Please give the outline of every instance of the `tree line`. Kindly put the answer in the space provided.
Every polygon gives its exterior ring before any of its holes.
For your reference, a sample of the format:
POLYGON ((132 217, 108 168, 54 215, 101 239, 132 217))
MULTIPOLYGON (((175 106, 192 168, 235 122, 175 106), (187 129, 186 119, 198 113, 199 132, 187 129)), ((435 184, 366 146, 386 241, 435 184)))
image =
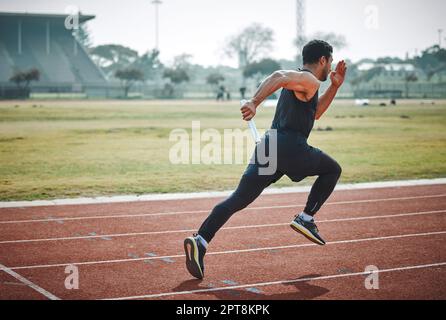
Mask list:
MULTIPOLYGON (((73 35, 86 49, 94 61, 103 71, 109 80, 116 79, 122 85, 124 97, 128 97, 129 92, 135 83, 149 81, 164 82, 165 97, 174 96, 175 88, 196 79, 199 75, 208 84, 215 89, 227 80, 224 73, 215 68, 205 68, 192 62, 192 56, 186 53, 174 57, 173 62, 166 65, 160 60, 160 52, 154 49, 140 55, 136 50, 119 44, 109 44, 93 46, 87 25, 83 24, 73 35)), ((225 56, 238 61, 238 71, 244 84, 246 79, 252 79, 255 84, 259 83, 264 76, 282 68, 295 68, 302 64, 302 58, 299 53, 291 60, 284 60, 278 61, 268 56, 274 47, 274 31, 270 28, 258 23, 254 23, 227 38, 222 51, 225 56)), ((404 59, 387 57, 369 61, 374 62, 374 67, 362 72, 357 68, 360 63, 354 64, 350 63, 348 79, 353 88, 363 83, 367 83, 384 72, 383 65, 393 63, 399 64, 408 63, 413 65, 424 73, 429 81, 434 75, 441 74, 446 68, 446 50, 435 45, 424 50, 420 55, 410 59, 404 59)), ((296 47, 301 49, 304 44, 311 39, 319 39, 327 41, 338 51, 347 46, 347 42, 344 36, 333 33, 323 33, 319 32, 305 38, 301 37, 293 41, 296 47)), ((34 68, 26 71, 17 70, 9 79, 19 87, 28 90, 31 81, 39 81, 40 71, 34 68)), ((404 80, 408 88, 408 83, 418 81, 418 76, 416 72, 404 73, 404 80)))
MULTIPOLYGON (((93 59, 110 79, 116 78, 120 81, 124 91, 124 96, 127 96, 130 89, 137 82, 162 78, 168 80, 165 85, 172 93, 175 87, 190 81, 193 77, 193 72, 198 66, 191 63, 192 55, 184 54, 175 57, 173 63, 165 66, 160 60, 160 52, 156 50, 149 51, 140 56, 136 50, 117 44, 109 44, 92 47, 87 32, 84 30, 79 33, 83 36, 77 39, 86 46, 93 59)), ((222 50, 224 56, 238 60, 238 68, 243 79, 253 79, 256 84, 265 76, 281 68, 280 62, 267 56, 274 46, 274 31, 270 28, 258 23, 254 23, 228 38, 222 50)), ((339 50, 346 45, 345 37, 331 33, 319 33, 312 36, 329 41, 339 50)), ((217 87, 226 80, 224 74, 217 71, 210 71, 206 76, 206 83, 213 87, 217 87)), ((301 58, 298 54, 295 58, 297 65, 301 58)), ((296 40, 296 46, 300 45, 296 40)))

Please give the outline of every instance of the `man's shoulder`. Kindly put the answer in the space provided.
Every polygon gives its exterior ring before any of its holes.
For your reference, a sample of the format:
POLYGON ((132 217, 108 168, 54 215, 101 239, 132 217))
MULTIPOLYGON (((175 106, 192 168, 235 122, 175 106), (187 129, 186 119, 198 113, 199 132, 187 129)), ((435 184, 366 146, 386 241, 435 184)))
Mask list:
POLYGON ((282 70, 274 72, 280 79, 282 87, 295 92, 313 96, 315 92, 319 89, 320 83, 315 76, 311 73, 306 71, 300 70, 282 70))
POLYGON ((320 88, 320 81, 315 77, 313 73, 306 71, 298 71, 300 72, 303 79, 310 85, 314 87, 320 88))
POLYGON ((312 73, 304 71, 299 71, 303 73, 302 74, 301 76, 303 80, 303 86, 305 87, 307 96, 313 96, 317 93, 319 89, 321 84, 320 82, 312 73))

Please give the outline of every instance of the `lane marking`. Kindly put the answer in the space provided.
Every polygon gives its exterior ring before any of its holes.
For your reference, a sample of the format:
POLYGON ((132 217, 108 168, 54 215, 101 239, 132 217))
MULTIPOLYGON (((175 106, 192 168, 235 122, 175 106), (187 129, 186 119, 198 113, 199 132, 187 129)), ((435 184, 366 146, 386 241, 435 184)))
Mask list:
MULTIPOLYGON (((103 300, 126 300, 133 299, 156 298, 169 296, 182 295, 201 293, 220 291, 230 290, 254 287, 262 287, 274 285, 288 284, 301 282, 323 280, 358 276, 365 275, 369 275, 371 272, 357 272, 342 274, 331 275, 314 277, 310 277, 292 280, 286 280, 256 283, 240 285, 235 285, 231 286, 201 289, 185 291, 171 292, 134 296, 100 299, 103 300)), ((377 273, 385 273, 418 269, 422 269, 436 267, 442 267, 446 266, 446 262, 440 262, 437 263, 400 267, 378 270, 377 273)))
MULTIPOLYGON (((64 267, 71 265, 95 265, 100 264, 123 263, 141 261, 145 261, 161 259, 172 258, 172 259, 177 258, 185 257, 185 254, 162 256, 125 259, 120 259, 96 261, 75 262, 39 265, 20 266, 10 267, 11 270, 32 269, 41 268, 64 267)), ((391 236, 375 237, 358 239, 342 240, 328 242, 326 245, 331 245, 362 242, 386 240, 413 237, 417 237, 441 235, 446 234, 446 231, 441 231, 437 232, 431 232, 411 234, 395 235, 391 236)), ((283 249, 289 249, 313 246, 319 246, 313 243, 305 243, 307 244, 290 245, 286 246, 266 247, 234 250, 215 252, 208 252, 206 256, 215 255, 243 253, 274 250, 283 249)))
MULTIPOLYGON (((115 237, 145 236, 148 235, 171 234, 176 233, 187 233, 196 232, 196 229, 184 229, 182 230, 177 230, 155 231, 132 233, 123 233, 100 235, 85 236, 63 237, 51 238, 29 239, 8 240, 0 241, 0 245, 3 244, 27 243, 34 242, 61 241, 91 239, 95 239, 97 238, 110 240, 115 237)), ((360 217, 342 218, 323 220, 318 220, 317 223, 343 222, 348 221, 354 221, 374 219, 394 218, 403 217, 423 215, 446 213, 446 209, 444 210, 430 211, 406 213, 385 215, 377 215, 360 217)), ((223 227, 219 230, 230 230, 243 229, 260 228, 271 227, 288 226, 290 222, 284 223, 267 224, 253 225, 247 225, 227 227, 223 227)))
MULTIPOLYGON (((196 199, 222 197, 229 196, 234 190, 226 190, 228 191, 214 192, 180 193, 162 194, 128 195, 121 195, 108 197, 84 198, 58 199, 52 200, 12 201, 0 202, 0 208, 28 207, 45 206, 73 205, 88 204, 98 204, 124 202, 159 201, 167 200, 196 199)), ((422 179, 374 182, 343 184, 337 184, 334 191, 372 189, 405 187, 416 186, 428 186, 446 184, 446 178, 436 178, 432 179, 422 179)), ((281 194, 309 192, 311 188, 311 184, 307 186, 299 186, 279 188, 270 187, 265 190, 262 194, 281 194)))
POLYGON ((46 297, 51 300, 61 300, 61 299, 44 289, 27 279, 17 273, 13 271, 9 268, 1 264, 0 265, 0 271, 3 271, 13 277, 17 280, 33 289, 46 297))
MULTIPOLYGON (((42 222, 63 221, 91 220, 100 219, 134 218, 139 217, 163 216, 189 214, 208 213, 213 209, 208 210, 175 211, 173 212, 163 212, 142 214, 110 215, 87 216, 71 217, 51 218, 41 219, 19 220, 0 221, 0 224, 36 223, 42 222)), ((436 195, 426 195, 422 196, 400 197, 373 199, 353 200, 347 201, 327 202, 323 206, 332 205, 355 204, 360 203, 368 203, 386 201, 411 200, 446 197, 446 194, 438 194, 436 195)), ((302 204, 295 204, 293 205, 266 206, 246 208, 239 212, 257 210, 280 209, 302 207, 306 205, 302 204)))

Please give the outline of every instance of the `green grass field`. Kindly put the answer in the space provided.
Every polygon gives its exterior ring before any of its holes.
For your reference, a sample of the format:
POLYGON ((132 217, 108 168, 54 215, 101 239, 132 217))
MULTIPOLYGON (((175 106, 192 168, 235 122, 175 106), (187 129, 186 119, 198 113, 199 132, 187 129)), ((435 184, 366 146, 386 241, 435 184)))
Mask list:
MULTIPOLYGON (((57 101, 32 100, 28 101, 0 101, 0 200, 24 200, 87 196, 198 191, 205 190, 227 190, 235 187, 246 165, 172 165, 169 160, 169 149, 176 143, 168 141, 171 129, 180 128, 190 130, 192 121, 200 120, 202 129, 215 128, 221 132, 226 128, 246 128, 246 123, 240 119, 238 102, 218 103, 211 101, 57 101)), ((339 100, 335 103, 315 126, 309 142, 337 159, 343 168, 341 183, 423 178, 446 177, 446 101, 436 101, 435 105, 418 101, 401 102, 395 107, 357 107, 350 101, 339 100), (328 127, 332 127, 332 131, 320 130, 328 127)), ((256 117, 258 129, 270 127, 275 108, 260 108, 256 117)), ((276 185, 281 186, 297 185, 284 176, 276 185)), ((310 184, 315 178, 308 178, 298 185, 310 184)))

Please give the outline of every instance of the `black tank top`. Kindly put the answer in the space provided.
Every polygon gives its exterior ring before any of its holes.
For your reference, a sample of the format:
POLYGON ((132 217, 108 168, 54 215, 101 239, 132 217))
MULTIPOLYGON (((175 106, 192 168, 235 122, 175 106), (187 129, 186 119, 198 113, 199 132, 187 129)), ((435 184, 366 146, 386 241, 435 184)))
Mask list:
MULTIPOLYGON (((315 118, 316 109, 318 102, 318 90, 315 94, 308 102, 301 101, 295 96, 294 91, 283 88, 277 106, 271 128, 283 132, 296 133, 303 136, 307 139, 313 127, 315 118)), ((305 72, 309 70, 301 70, 305 72)))

